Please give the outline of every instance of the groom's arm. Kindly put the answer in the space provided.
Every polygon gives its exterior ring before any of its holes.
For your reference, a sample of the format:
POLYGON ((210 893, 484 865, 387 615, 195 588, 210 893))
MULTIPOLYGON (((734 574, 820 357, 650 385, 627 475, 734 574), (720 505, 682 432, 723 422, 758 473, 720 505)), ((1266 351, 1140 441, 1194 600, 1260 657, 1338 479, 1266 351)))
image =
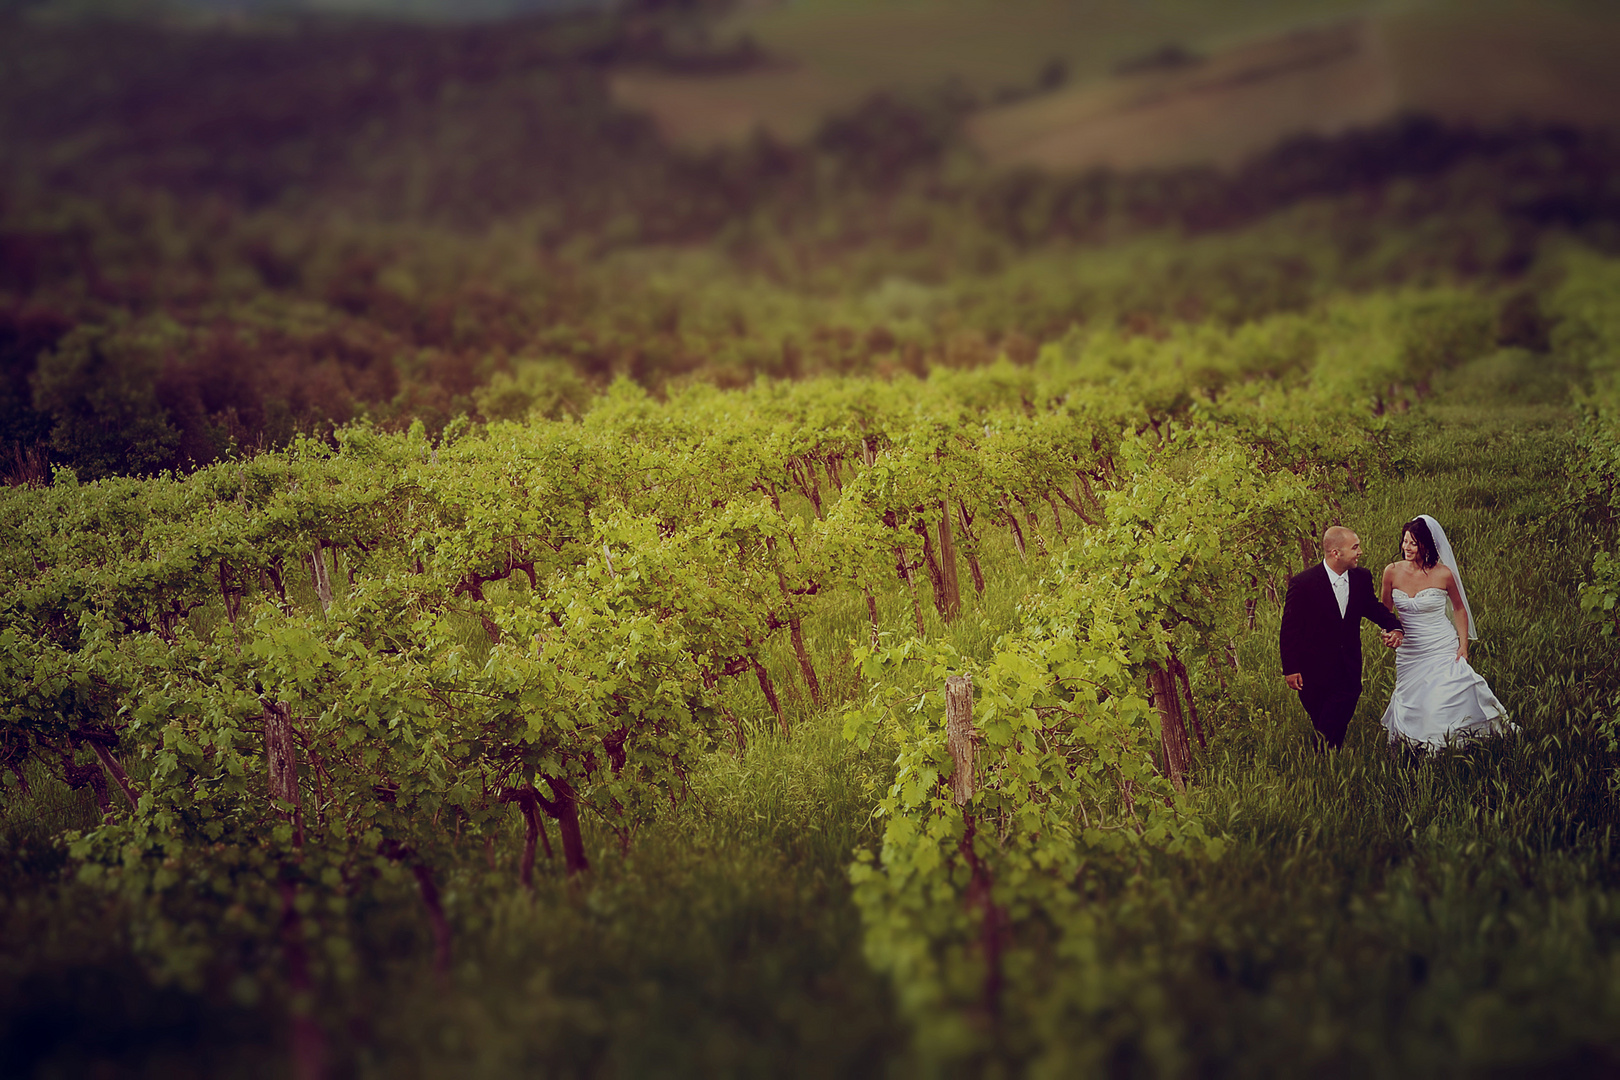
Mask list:
POLYGON ((1284 610, 1279 633, 1279 649, 1283 672, 1288 685, 1296 691, 1302 688, 1303 655, 1301 637, 1306 619, 1305 612, 1304 589, 1300 587, 1297 578, 1291 578, 1286 593, 1284 610))

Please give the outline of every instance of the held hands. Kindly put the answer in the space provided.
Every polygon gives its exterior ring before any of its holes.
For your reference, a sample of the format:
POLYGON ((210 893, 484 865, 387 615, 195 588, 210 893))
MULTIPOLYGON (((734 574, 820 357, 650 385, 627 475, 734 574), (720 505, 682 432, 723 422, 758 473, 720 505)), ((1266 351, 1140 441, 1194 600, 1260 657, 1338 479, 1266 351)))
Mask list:
MULTIPOLYGON (((1381 642, 1388 648, 1398 648, 1404 640, 1404 634, 1401 629, 1380 632, 1381 642)), ((1285 683, 1291 689, 1297 692, 1302 692, 1304 680, 1302 673, 1285 674, 1285 683)), ((1466 659, 1466 642, 1459 648, 1458 659, 1466 659)))

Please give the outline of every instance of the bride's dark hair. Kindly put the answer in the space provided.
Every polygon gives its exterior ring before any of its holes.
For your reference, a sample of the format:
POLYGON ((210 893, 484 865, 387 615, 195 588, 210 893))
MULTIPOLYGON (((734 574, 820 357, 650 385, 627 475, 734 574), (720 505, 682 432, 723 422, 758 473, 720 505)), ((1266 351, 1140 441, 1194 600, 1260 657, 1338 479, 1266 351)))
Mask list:
POLYGON ((1420 517, 1407 522, 1402 529, 1402 537, 1410 532, 1418 548, 1418 563, 1425 570, 1432 568, 1439 560, 1438 551, 1427 523, 1420 517))

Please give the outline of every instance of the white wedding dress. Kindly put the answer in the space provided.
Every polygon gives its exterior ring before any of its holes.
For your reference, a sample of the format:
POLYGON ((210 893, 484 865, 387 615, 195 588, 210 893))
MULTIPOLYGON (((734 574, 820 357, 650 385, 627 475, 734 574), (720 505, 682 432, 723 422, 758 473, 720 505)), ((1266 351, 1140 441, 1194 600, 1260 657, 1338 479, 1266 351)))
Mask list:
POLYGON ((1404 630, 1402 644, 1396 649, 1396 682, 1394 692, 1381 720, 1393 743, 1398 740, 1431 749, 1444 747, 1447 743, 1504 731, 1510 726, 1505 709, 1485 681, 1466 661, 1457 657, 1458 635, 1451 617, 1451 600, 1446 590, 1426 587, 1411 597, 1397 588, 1391 593, 1404 630))

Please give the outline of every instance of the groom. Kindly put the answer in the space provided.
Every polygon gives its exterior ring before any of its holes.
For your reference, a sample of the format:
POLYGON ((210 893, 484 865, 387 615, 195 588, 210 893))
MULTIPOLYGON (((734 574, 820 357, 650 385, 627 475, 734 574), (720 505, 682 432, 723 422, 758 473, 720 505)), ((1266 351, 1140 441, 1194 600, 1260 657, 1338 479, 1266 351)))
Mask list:
POLYGON ((1382 627, 1384 645, 1394 648, 1402 642, 1401 621, 1379 601, 1374 592, 1371 572, 1358 566, 1362 548, 1358 536, 1346 527, 1332 526, 1323 534, 1323 561, 1295 576, 1289 581, 1279 639, 1283 671, 1287 685, 1298 693, 1316 731, 1329 748, 1340 748, 1362 690, 1361 620, 1366 617, 1382 627))

